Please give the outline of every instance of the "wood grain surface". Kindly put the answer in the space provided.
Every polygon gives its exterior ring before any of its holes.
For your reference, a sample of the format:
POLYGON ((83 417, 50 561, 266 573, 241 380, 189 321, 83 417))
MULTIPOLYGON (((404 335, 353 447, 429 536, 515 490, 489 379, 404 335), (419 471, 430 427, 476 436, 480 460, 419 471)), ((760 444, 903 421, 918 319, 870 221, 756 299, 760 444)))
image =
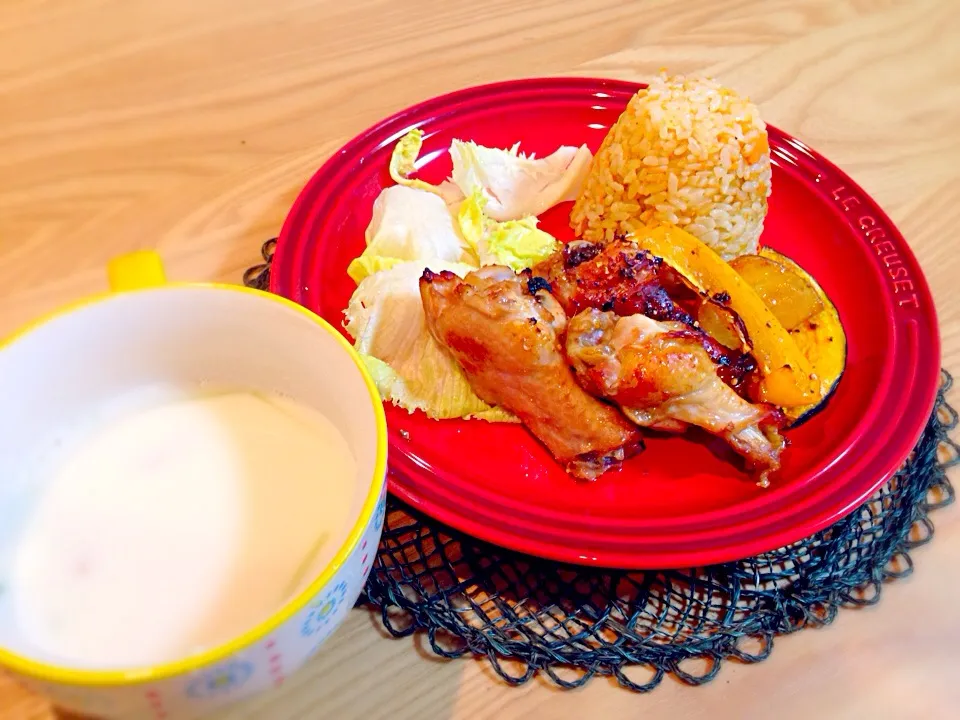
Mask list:
MULTIPOLYGON (((388 113, 435 94, 480 82, 524 76, 574 74, 643 80, 660 69, 712 73, 758 101, 766 120, 796 135, 848 171, 889 212, 916 252, 933 289, 942 326, 944 366, 960 374, 960 39, 960 4, 955 0, 575 0, 444 0, 164 0, 5 0, 0 6, 0 336, 45 311, 104 286, 104 262, 116 253, 146 246, 160 249, 174 278, 238 280, 243 269, 257 261, 261 241, 276 233, 299 188, 319 164, 345 140, 388 113)), ((687 718, 948 718, 960 708, 960 511, 955 507, 935 513, 936 540, 915 553, 915 575, 886 587, 878 607, 841 613, 833 626, 778 639, 771 659, 753 667, 727 663, 715 682, 698 689, 668 679, 651 695, 635 696, 602 679, 569 693, 535 680, 519 688, 506 687, 481 660, 443 661, 430 656, 418 639, 388 640, 376 619, 357 609, 317 659, 280 690, 223 713, 220 720, 568 718, 600 717, 687 718)), ((0 679, 0 718, 56 718, 45 702, 0 679)))

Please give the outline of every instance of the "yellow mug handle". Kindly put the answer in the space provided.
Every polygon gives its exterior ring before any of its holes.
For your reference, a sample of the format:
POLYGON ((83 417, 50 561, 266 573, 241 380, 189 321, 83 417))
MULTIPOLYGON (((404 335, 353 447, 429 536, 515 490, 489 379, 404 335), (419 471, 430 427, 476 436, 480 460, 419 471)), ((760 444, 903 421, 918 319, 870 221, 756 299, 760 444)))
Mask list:
POLYGON ((158 253, 150 250, 141 250, 125 254, 112 259, 107 265, 107 272, 110 289, 115 292, 141 289, 160 286, 166 284, 166 277, 162 261, 158 253))

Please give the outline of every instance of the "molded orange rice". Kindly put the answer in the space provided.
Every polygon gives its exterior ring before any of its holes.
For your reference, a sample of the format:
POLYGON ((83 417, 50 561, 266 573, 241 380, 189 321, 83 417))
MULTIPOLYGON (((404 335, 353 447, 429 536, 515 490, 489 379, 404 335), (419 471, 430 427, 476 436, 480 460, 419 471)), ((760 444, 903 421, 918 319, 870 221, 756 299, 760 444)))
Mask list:
POLYGON ((588 178, 571 214, 571 224, 579 237, 593 241, 607 241, 640 225, 675 224, 696 236, 726 259, 757 251, 771 189, 771 172, 767 131, 756 106, 730 89, 709 79, 660 76, 636 94, 606 137, 594 159, 588 178))

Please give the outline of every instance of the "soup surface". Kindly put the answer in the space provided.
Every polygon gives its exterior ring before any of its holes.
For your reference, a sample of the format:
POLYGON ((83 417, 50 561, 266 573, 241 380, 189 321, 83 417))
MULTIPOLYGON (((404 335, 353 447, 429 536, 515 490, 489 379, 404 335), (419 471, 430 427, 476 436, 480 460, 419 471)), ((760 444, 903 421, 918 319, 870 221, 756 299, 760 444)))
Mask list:
POLYGON ((27 641, 50 658, 93 667, 141 666, 174 660, 235 637, 264 620, 309 583, 338 550, 350 528, 351 508, 357 487, 355 460, 344 437, 322 413, 283 397, 255 392, 172 387, 141 388, 104 404, 78 424, 57 434, 28 471, 40 474, 39 491, 15 548, 10 586, 18 627, 27 641))

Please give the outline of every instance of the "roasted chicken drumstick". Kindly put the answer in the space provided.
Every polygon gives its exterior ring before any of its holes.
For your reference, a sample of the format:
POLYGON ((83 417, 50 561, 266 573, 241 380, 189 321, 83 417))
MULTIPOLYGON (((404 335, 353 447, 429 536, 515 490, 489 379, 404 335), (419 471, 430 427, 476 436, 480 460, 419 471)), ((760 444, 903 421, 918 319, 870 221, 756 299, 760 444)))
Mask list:
MULTIPOLYGON (((675 321, 694 328, 693 314, 704 299, 684 284, 680 276, 660 259, 643 250, 628 239, 620 239, 604 244, 575 240, 533 268, 533 274, 546 280, 550 285, 552 293, 570 318, 587 308, 611 310, 621 317, 640 314, 659 321, 675 321)), ((712 360, 718 365, 721 380, 736 388, 756 365, 750 356, 727 348, 703 332, 696 336, 712 360)))
POLYGON ((451 272, 434 273, 426 269, 419 283, 428 328, 436 340, 455 357, 480 399, 513 412, 562 464, 571 475, 590 480, 643 448, 640 431, 616 409, 585 392, 577 383, 564 355, 560 340, 568 319, 562 308, 539 281, 500 266, 488 266, 472 272, 462 280, 451 272))
POLYGON ((776 409, 766 405, 754 405, 745 400, 719 378, 716 366, 703 347, 699 331, 676 322, 660 322, 641 315, 625 317, 591 308, 571 318, 567 328, 566 352, 581 385, 593 394, 611 399, 620 405, 625 414, 640 426, 667 431, 682 431, 689 425, 697 426, 724 439, 758 473, 760 485, 767 485, 767 475, 779 468, 783 440, 779 433, 782 417, 776 409))

